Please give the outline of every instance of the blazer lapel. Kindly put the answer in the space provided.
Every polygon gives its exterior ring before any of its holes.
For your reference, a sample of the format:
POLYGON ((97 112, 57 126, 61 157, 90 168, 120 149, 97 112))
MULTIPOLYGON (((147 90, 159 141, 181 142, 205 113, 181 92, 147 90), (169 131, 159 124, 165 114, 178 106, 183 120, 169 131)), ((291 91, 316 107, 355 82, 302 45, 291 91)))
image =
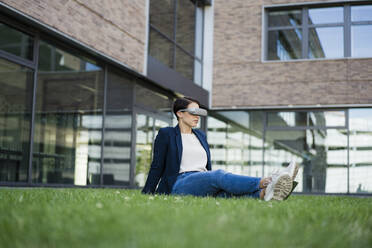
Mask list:
POLYGON ((180 166, 182 155, 182 149, 183 151, 182 142, 181 134, 180 131, 179 126, 178 124, 175 128, 176 136, 175 135, 176 141, 177 150, 178 158, 178 163, 180 166))

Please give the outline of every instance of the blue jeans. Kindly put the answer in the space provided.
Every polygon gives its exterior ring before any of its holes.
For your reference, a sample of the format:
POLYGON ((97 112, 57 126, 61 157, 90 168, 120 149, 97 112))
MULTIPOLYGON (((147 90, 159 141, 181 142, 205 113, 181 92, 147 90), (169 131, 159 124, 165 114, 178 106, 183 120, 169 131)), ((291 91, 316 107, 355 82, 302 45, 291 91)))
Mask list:
POLYGON ((260 190, 259 185, 261 178, 238 175, 226 172, 223 170, 214 170, 216 171, 198 172, 187 172, 179 175, 172 189, 171 194, 186 195, 203 196, 226 197, 226 198, 233 197, 246 197, 259 198, 260 190))

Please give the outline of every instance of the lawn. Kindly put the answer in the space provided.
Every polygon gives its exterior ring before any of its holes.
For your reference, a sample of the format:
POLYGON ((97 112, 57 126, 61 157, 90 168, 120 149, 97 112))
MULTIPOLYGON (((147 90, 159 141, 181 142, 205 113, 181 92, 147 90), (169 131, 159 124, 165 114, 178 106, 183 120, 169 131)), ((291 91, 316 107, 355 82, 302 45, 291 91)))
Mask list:
POLYGON ((225 199, 142 195, 138 190, 103 189, 18 189, 0 188, 0 247, 167 247, 253 247, 257 248, 280 247, 372 247, 372 198, 339 197, 331 196, 293 196, 283 202, 266 202, 247 198, 225 199))

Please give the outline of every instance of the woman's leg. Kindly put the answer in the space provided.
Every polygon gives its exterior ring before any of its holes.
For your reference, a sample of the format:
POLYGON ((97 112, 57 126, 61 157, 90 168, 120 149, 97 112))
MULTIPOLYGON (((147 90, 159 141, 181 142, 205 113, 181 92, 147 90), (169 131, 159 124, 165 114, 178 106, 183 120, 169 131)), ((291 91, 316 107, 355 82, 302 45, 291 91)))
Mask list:
POLYGON ((237 175, 220 170, 215 171, 201 172, 190 173, 185 175, 186 176, 181 175, 177 180, 172 190, 172 194, 192 195, 199 196, 217 196, 219 192, 223 191, 234 196, 240 196, 249 195, 252 197, 258 198, 260 194, 260 186, 261 178, 237 175))
POLYGON ((218 192, 215 196, 216 197, 224 198, 241 197, 254 198, 258 198, 263 199, 263 196, 261 197, 263 190, 263 188, 252 193, 240 195, 235 195, 228 192, 222 190, 218 192))

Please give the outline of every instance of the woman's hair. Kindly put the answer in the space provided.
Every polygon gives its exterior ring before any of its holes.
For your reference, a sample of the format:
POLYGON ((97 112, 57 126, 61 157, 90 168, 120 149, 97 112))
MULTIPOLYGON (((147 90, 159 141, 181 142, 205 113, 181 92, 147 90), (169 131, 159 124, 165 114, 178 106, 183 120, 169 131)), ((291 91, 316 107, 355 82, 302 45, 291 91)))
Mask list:
POLYGON ((198 104, 200 106, 200 102, 190 97, 182 97, 184 98, 180 98, 176 99, 173 105, 173 111, 178 121, 178 119, 179 119, 176 113, 180 110, 182 109, 186 109, 189 104, 193 102, 198 104))

